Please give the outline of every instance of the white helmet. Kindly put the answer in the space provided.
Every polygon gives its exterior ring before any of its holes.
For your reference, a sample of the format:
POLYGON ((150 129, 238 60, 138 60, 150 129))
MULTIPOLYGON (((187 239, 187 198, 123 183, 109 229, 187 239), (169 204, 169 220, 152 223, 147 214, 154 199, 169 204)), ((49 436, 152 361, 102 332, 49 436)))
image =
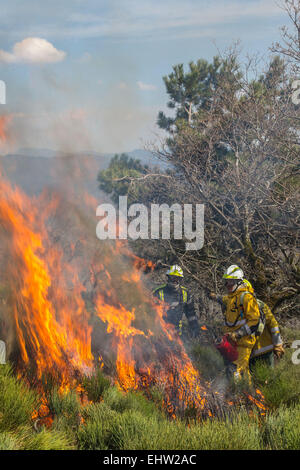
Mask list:
POLYGON ((239 280, 243 280, 244 274, 241 268, 236 265, 232 265, 228 268, 227 268, 223 276, 223 279, 230 279, 239 280))
POLYGON ((166 273, 167 275, 172 276, 184 277, 183 275, 183 271, 181 267, 177 265, 174 265, 170 267, 170 268, 166 273))

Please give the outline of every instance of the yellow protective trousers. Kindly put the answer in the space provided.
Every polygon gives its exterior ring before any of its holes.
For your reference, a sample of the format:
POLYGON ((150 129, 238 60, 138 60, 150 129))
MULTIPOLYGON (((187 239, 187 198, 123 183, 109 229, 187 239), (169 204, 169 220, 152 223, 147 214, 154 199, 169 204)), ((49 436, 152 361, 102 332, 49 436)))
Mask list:
POLYGON ((233 362, 236 366, 236 371, 234 374, 234 379, 237 380, 244 378, 250 382, 251 382, 249 366, 249 362, 252 351, 256 341, 255 337, 251 336, 245 336, 239 340, 237 344, 238 358, 233 362))
POLYGON ((237 380, 244 377, 250 382, 250 377, 249 362, 252 351, 256 341, 255 334, 252 332, 254 327, 258 324, 260 317, 260 313, 257 301, 253 294, 254 294, 253 289, 247 285, 243 285, 233 293, 230 294, 223 297, 223 302, 226 306, 225 317, 225 333, 236 332, 242 332, 242 337, 237 341, 238 359, 232 363, 237 367, 234 376, 237 380))

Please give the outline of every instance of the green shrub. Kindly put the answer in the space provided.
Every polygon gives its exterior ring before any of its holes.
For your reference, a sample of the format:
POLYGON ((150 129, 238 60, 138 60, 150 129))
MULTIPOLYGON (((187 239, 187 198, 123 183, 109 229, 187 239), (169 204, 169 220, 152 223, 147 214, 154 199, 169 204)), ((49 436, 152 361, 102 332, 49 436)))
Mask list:
POLYGON ((37 405, 38 397, 34 391, 28 389, 22 381, 13 376, 12 368, 8 365, 0 367, 0 432, 14 430, 17 426, 26 425, 30 420, 32 414, 37 405))
POLYGON ((113 424, 110 444, 113 449, 119 448, 125 450, 185 450, 198 448, 198 442, 192 440, 192 433, 191 428, 181 421, 171 421, 167 419, 159 420, 155 417, 148 418, 144 416, 139 412, 130 410, 123 413, 113 424))
POLYGON ((119 414, 112 424, 111 431, 108 444, 110 449, 114 449, 129 450, 152 449, 156 439, 155 439, 158 428, 158 424, 157 420, 145 416, 138 411, 128 410, 121 414, 119 414))
POLYGON ((19 448, 17 439, 9 433, 3 432, 1 432, 0 435, 0 450, 18 450, 19 448))
POLYGON ((261 442, 260 429, 257 420, 251 418, 245 413, 237 414, 234 418, 221 421, 215 420, 211 420, 193 425, 188 426, 184 423, 180 421, 158 420, 154 417, 150 418, 143 416, 140 412, 129 410, 117 415, 111 424, 110 433, 107 437, 107 444, 108 448, 114 450, 118 449, 125 450, 210 450, 245 449, 260 449, 262 445, 261 442))
POLYGON ((160 449, 159 444, 161 440, 161 424, 168 426, 168 420, 162 421, 155 417, 145 416, 141 412, 134 410, 124 410, 120 413, 108 407, 107 403, 103 402, 99 404, 93 404, 83 410, 83 416, 84 422, 79 428, 77 435, 79 449, 97 450, 118 449, 160 449))
POLYGON ((110 387, 110 383, 109 379, 105 377, 100 369, 97 369, 95 374, 90 377, 84 377, 83 382, 83 387, 87 394, 90 401, 97 402, 101 400, 103 395, 104 391, 110 387))
POLYGON ((19 436, 19 440, 22 444, 22 450, 71 450, 76 448, 71 437, 64 432, 56 430, 52 430, 42 429, 39 433, 34 432, 30 429, 26 430, 28 431, 23 431, 19 436))
POLYGON ((189 436, 186 442, 186 449, 201 450, 234 450, 238 449, 243 450, 257 450, 261 448, 260 428, 258 424, 258 420, 252 418, 245 412, 241 412, 223 420, 208 420, 191 427, 189 436))
POLYGON ((78 397, 77 393, 74 391, 70 391, 65 393, 59 392, 57 388, 54 388, 47 396, 49 410, 53 414, 55 418, 54 425, 57 429, 64 429, 77 427, 79 425, 80 417, 80 410, 81 406, 78 397))
POLYGON ((104 402, 112 409, 120 413, 130 410, 135 411, 139 411, 142 415, 150 417, 154 415, 158 416, 160 413, 155 403, 146 398, 143 393, 134 391, 130 391, 126 393, 121 391, 116 387, 111 387, 104 392, 103 397, 104 402))
POLYGON ((152 385, 147 391, 147 396, 149 396, 149 400, 154 403, 155 406, 159 414, 163 415, 161 416, 166 416, 167 414, 166 408, 164 406, 164 401, 165 395, 162 387, 158 385, 152 385))
MULTIPOLYGON (((132 391, 125 393, 114 387, 108 386, 110 382, 99 373, 85 382, 85 388, 90 398, 103 401, 82 407, 75 391, 61 394, 56 388, 46 390, 50 412, 55 414, 52 429, 43 429, 37 434, 30 424, 32 412, 38 407, 38 395, 28 389, 22 381, 14 377, 10 366, 0 366, 0 450, 66 450, 75 448, 89 450, 177 450, 286 449, 300 449, 300 408, 299 397, 300 367, 292 364, 290 357, 292 352, 287 350, 286 355, 273 369, 263 364, 257 364, 254 370, 253 385, 259 388, 265 396, 269 409, 265 418, 259 417, 255 412, 249 415, 243 408, 239 411, 233 409, 231 415, 223 419, 214 418, 201 422, 181 420, 171 421, 160 409, 163 397, 160 389, 152 388, 149 392, 149 400, 142 392, 132 391)), ((237 386, 234 393, 240 393, 237 386)))
POLYGON ((285 407, 281 407, 276 413, 269 414, 266 419, 263 435, 266 447, 273 450, 283 449, 294 450, 300 450, 300 405, 297 405, 289 408, 285 407))
POLYGON ((108 443, 110 439, 112 424, 119 414, 110 409, 104 402, 101 403, 93 404, 84 408, 82 412, 82 417, 84 421, 78 429, 77 435, 78 445, 79 449, 90 450, 109 450, 108 443))
POLYGON ((300 403, 300 391, 299 387, 300 379, 300 367, 293 364, 290 357, 291 353, 288 351, 283 359, 272 368, 262 363, 257 363, 254 368, 253 373, 254 381, 264 395, 266 400, 267 405, 271 408, 277 408, 282 405, 291 405, 296 403, 300 403))

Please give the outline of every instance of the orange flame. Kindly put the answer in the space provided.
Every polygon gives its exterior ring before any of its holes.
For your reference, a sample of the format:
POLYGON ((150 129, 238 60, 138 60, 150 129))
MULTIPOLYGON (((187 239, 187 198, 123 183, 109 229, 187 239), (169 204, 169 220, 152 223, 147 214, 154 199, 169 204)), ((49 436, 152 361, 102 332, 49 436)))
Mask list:
POLYGON ((7 127, 10 122, 11 122, 12 118, 12 116, 8 115, 3 115, 1 116, 0 117, 0 142, 5 143, 7 142, 7 127))
MULTIPOLYGON (((9 185, 1 181, 0 190, 0 209, 1 231, 2 236, 9 237, 6 247, 9 259, 5 268, 7 277, 10 281, 11 300, 11 309, 14 319, 17 337, 22 361, 27 367, 31 361, 37 378, 41 379, 43 373, 53 373, 58 374, 61 385, 68 383, 71 375, 76 371, 82 372, 92 368, 92 357, 90 345, 90 339, 91 329, 87 322, 87 316, 83 300, 79 294, 83 287, 78 282, 73 284, 73 290, 75 294, 71 299, 66 296, 65 286, 54 285, 55 274, 63 282, 57 263, 62 256, 58 249, 52 246, 47 237, 47 232, 37 208, 32 201, 18 190, 13 191, 9 185), (52 288, 51 299, 49 294, 52 288), (49 250, 45 249, 48 244, 49 250)), ((55 208, 55 202, 50 208, 55 208)))

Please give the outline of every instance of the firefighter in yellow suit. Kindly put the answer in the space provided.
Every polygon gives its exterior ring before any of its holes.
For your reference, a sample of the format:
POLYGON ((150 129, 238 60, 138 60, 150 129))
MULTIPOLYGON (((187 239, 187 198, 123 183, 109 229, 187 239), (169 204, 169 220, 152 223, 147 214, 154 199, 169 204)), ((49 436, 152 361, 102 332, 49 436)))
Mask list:
POLYGON ((223 276, 228 294, 222 297, 210 296, 224 305, 225 311, 225 332, 228 336, 228 339, 237 347, 238 357, 234 363, 234 379, 238 380, 243 377, 250 381, 249 361, 253 349, 256 343, 256 338, 255 334, 260 322, 260 313, 257 301, 254 295, 253 289, 250 283, 244 279, 244 275, 242 269, 235 265, 231 265, 225 272, 223 276))
POLYGON ((274 366, 274 354, 276 358, 280 359, 284 353, 283 342, 280 332, 278 323, 275 317, 270 309, 267 304, 259 300, 258 302, 263 310, 265 317, 265 327, 261 336, 257 337, 256 342, 251 354, 250 363, 250 368, 254 365, 257 360, 262 360, 266 363, 272 367, 274 366))

